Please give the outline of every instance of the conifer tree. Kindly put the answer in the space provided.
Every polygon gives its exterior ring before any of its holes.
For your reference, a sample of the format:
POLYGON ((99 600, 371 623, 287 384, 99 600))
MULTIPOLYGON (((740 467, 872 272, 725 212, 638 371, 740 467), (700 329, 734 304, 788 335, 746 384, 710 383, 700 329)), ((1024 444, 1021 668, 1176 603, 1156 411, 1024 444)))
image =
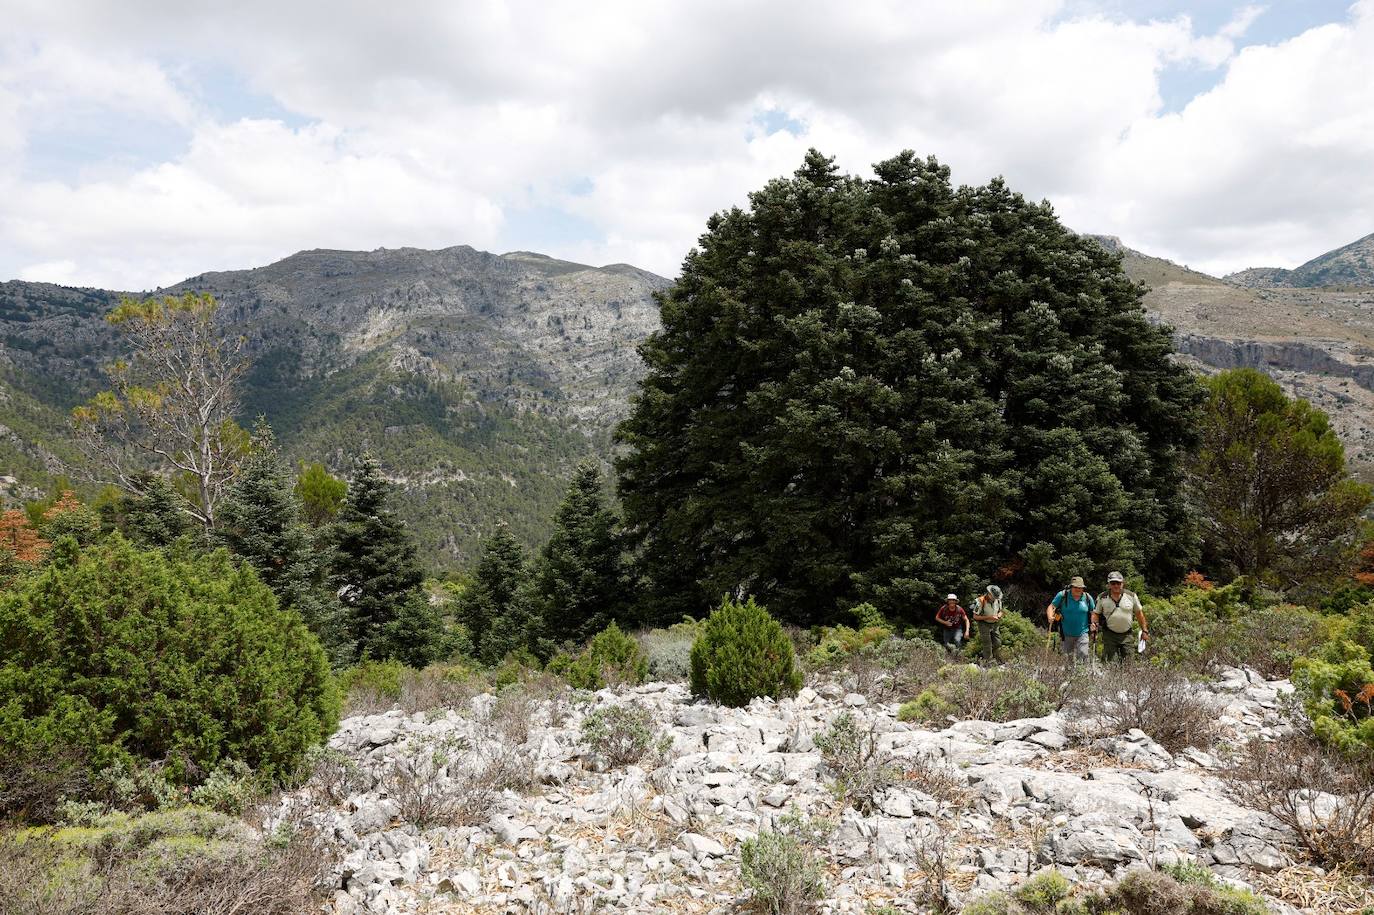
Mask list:
POLYGON ((312 525, 319 527, 335 519, 347 493, 347 484, 333 475, 318 461, 302 467, 295 484, 295 492, 300 501, 303 518, 312 525))
POLYGON ((873 180, 840 174, 831 160, 812 150, 793 178, 774 180, 750 197, 750 207, 717 213, 661 302, 662 328, 640 348, 649 370, 630 415, 620 428, 619 491, 657 619, 700 613, 726 593, 753 592, 790 622, 817 623, 866 600, 892 618, 925 621, 941 594, 975 588, 1002 568, 1031 590, 1057 588, 1070 573, 1098 576, 1115 567, 1177 582, 1198 553, 1183 492, 1183 459, 1195 442, 1199 388, 1186 369, 1171 362, 1171 332, 1146 321, 1139 288, 1121 270, 1119 258, 1061 225, 1048 204, 1028 202, 998 179, 983 187, 953 187, 947 167, 908 152, 876 165, 873 180))
POLYGON ((528 647, 528 625, 519 603, 526 597, 523 590, 528 577, 524 548, 502 521, 483 543, 472 581, 458 601, 457 619, 466 628, 476 656, 487 663, 496 663, 508 651, 521 647, 528 647))
POLYGON ((532 577, 532 597, 545 637, 556 643, 582 643, 614 621, 623 621, 627 604, 627 577, 617 515, 606 503, 601 473, 594 461, 579 463, 565 497, 555 514, 553 534, 538 558, 532 577))
POLYGON ((441 621, 422 591, 423 571, 418 561, 415 543, 388 502, 390 484, 382 475, 378 462, 369 455, 363 455, 349 484, 346 500, 330 530, 332 581, 345 604, 347 638, 356 646, 357 657, 400 660, 417 667, 436 659, 445 648, 441 621))
POLYGON ((141 483, 138 492, 125 494, 119 505, 123 528, 131 540, 144 547, 166 547, 191 531, 193 521, 187 510, 187 502, 167 478, 157 474, 149 474, 141 483))
POLYGON ((278 598, 282 608, 297 611, 333 657, 340 660, 349 654, 348 639, 343 629, 342 608, 334 594, 328 592, 324 580, 326 569, 313 544, 310 531, 301 518, 301 507, 294 489, 295 480, 268 426, 261 422, 254 432, 252 448, 237 477, 219 504, 217 536, 234 554, 251 564, 278 598))

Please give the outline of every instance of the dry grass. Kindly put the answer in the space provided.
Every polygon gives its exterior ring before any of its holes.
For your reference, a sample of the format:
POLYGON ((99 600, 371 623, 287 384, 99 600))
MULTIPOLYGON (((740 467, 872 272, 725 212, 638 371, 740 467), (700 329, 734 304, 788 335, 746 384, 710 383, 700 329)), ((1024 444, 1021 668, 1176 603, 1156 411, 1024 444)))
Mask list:
POLYGON ((278 843, 251 842, 201 851, 192 846, 177 854, 156 851, 153 847, 130 847, 114 842, 100 842, 83 851, 60 839, 58 833, 26 831, 0 835, 0 915, 298 915, 318 909, 321 899, 316 887, 330 858, 315 834, 298 828, 278 843))
POLYGON ((1257 873, 1251 877, 1253 883, 1266 894, 1312 915, 1348 915, 1374 907, 1374 888, 1369 879, 1342 868, 1322 871, 1309 865, 1296 865, 1271 874, 1257 873))

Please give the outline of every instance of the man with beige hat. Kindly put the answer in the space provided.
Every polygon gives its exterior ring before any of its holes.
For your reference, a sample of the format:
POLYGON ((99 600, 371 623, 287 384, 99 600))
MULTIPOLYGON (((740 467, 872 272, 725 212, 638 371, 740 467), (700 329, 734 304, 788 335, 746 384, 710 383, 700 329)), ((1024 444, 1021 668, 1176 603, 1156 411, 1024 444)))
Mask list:
POLYGON ((1087 592, 1082 576, 1072 576, 1069 587, 1056 595, 1047 607, 1046 613, 1051 629, 1056 621, 1060 622, 1061 627, 1062 651, 1073 661, 1091 659, 1091 634, 1097 630, 1094 598, 1087 592))

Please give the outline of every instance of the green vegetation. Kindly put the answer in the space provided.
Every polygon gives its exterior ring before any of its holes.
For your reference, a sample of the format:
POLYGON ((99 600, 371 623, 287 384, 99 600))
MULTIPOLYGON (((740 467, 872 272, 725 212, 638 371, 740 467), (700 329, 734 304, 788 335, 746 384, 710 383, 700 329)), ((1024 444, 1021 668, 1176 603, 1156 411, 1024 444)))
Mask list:
POLYGON ((382 477, 378 463, 370 456, 361 457, 339 517, 328 530, 331 553, 330 579, 344 599, 344 640, 353 646, 356 658, 395 659, 420 667, 444 654, 446 647, 443 628, 421 585, 424 577, 413 540, 407 535, 403 524, 389 504, 390 484, 382 477))
POLYGON ((189 780, 195 771, 208 772, 233 759, 269 777, 291 773, 308 748, 331 733, 338 718, 338 699, 321 645, 293 613, 279 608, 275 597, 248 565, 235 565, 224 552, 182 555, 140 550, 117 534, 102 543, 80 550, 70 538, 58 543, 47 566, 0 596, 0 750, 13 758, 73 753, 94 769, 121 762, 166 761, 174 779, 189 780))
POLYGON ((604 757, 610 766, 622 766, 640 763, 652 754, 664 752, 671 744, 671 739, 665 736, 655 723, 651 714, 641 707, 630 705, 597 708, 583 719, 581 730, 582 741, 594 752, 604 757))
POLYGON ((1296 593, 1331 584, 1351 570, 1359 539, 1361 515, 1374 497, 1369 488, 1348 478, 1344 450, 1325 414, 1304 400, 1288 398, 1276 382, 1256 370, 1243 369, 1219 374, 1207 380, 1209 394, 1202 423, 1203 441, 1194 463, 1195 495, 1202 512, 1206 566, 1230 577, 1242 576, 1283 591, 1296 593))
POLYGON ((548 672, 564 677, 573 688, 596 691, 607 686, 643 683, 648 673, 648 661, 640 645, 625 633, 613 622, 605 629, 593 637, 583 651, 575 656, 563 653, 551 660, 547 668, 548 672))
POLYGON ((579 464, 565 498, 554 515, 552 535, 540 554, 532 572, 529 597, 543 636, 555 643, 581 643, 613 621, 625 622, 629 583, 617 515, 606 506, 600 469, 593 462, 579 464))
POLYGON ((1108 568, 1123 567, 1164 583, 1179 580, 1197 555, 1183 485, 1183 458, 1194 442, 1200 389, 1188 370, 1171 361, 1171 332, 1146 321, 1139 288, 1125 277, 1117 257, 1063 227, 1047 205, 1029 202, 998 181, 979 188, 953 187, 946 166, 906 153, 876 165, 873 180, 839 174, 832 161, 813 151, 793 178, 774 180, 750 197, 750 208, 717 213, 662 304, 663 328, 641 348, 650 372, 620 434, 629 450, 618 463, 627 522, 638 538, 652 612, 669 619, 698 611, 712 597, 745 582, 786 620, 806 625, 832 621, 841 607, 868 600, 890 618, 918 624, 946 591, 972 592, 1004 566, 1026 585, 1049 591, 1077 572, 1101 580, 1108 568))
POLYGON ((754 838, 745 840, 740 847, 740 882, 749 890, 755 905, 771 915, 797 915, 811 910, 813 903, 823 897, 826 891, 824 863, 818 850, 824 839, 825 828, 823 824, 806 820, 794 813, 788 813, 774 830, 763 830, 754 838))
POLYGON ((792 644, 777 621, 751 597, 742 604, 728 598, 703 622, 691 652, 690 682, 692 693, 729 706, 740 707, 761 696, 779 697, 796 693, 801 686, 802 676, 796 664, 792 644))
POLYGON ((456 619, 466 629, 475 656, 486 663, 495 663, 513 651, 531 650, 538 637, 536 621, 530 613, 525 591, 528 580, 528 570, 523 548, 505 523, 500 523, 483 543, 471 581, 457 599, 456 619))

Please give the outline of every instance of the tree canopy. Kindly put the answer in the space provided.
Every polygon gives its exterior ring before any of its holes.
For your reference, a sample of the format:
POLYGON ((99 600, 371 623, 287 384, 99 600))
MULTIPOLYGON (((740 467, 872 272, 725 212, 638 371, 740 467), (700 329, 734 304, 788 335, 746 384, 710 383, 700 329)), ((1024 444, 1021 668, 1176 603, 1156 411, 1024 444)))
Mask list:
POLYGON ((617 463, 627 524, 638 543, 655 619, 668 619, 718 604, 721 594, 747 590, 793 621, 815 622, 864 600, 892 616, 924 619, 940 594, 973 588, 995 574, 1034 589, 1053 589, 1070 574, 1099 575, 1116 566, 1176 582, 1196 556, 1196 537, 1181 493, 1184 455, 1195 441, 1200 390, 1186 369, 1171 362, 1171 331, 1146 321, 1141 288, 1123 275, 1119 258, 1061 225, 1048 204, 1029 202, 999 179, 981 187, 953 187, 946 166, 907 152, 876 166, 873 180, 840 174, 832 160, 812 151, 793 178, 774 180, 750 197, 750 207, 716 214, 661 303, 663 326, 641 349, 649 371, 618 438, 628 447, 617 463))
POLYGON ((1344 450, 1325 414, 1304 400, 1287 397, 1276 382, 1256 370, 1242 369, 1222 373, 1207 380, 1209 394, 1202 423, 1203 441, 1194 464, 1194 491, 1203 516, 1204 558, 1210 567, 1229 576, 1247 576, 1284 592, 1322 583, 1352 570, 1360 533, 1360 516, 1371 501, 1371 489, 1348 478, 1344 450))

